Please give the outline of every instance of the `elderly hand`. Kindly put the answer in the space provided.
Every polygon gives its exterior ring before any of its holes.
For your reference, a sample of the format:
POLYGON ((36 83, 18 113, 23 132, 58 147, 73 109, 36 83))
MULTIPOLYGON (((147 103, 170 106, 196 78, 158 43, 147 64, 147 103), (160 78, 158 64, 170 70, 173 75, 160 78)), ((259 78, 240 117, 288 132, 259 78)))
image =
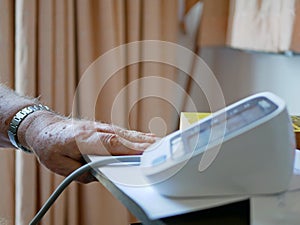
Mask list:
MULTIPOLYGON (((38 111, 28 116, 21 124, 18 131, 19 142, 24 146, 26 146, 33 150, 40 162, 53 172, 61 175, 66 176, 81 166, 86 163, 82 155, 86 154, 101 155, 125 155, 140 154, 149 146, 156 141, 155 135, 130 130, 126 130, 116 126, 98 122, 83 120, 77 120, 63 117, 48 111, 38 111)), ((96 180, 89 172, 79 177, 78 182, 87 183, 96 180)))

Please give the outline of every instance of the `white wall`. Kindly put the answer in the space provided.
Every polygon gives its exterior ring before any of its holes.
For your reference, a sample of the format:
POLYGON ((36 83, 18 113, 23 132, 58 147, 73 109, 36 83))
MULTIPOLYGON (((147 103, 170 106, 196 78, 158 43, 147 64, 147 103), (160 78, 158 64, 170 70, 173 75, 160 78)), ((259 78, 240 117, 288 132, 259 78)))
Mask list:
POLYGON ((206 48, 201 50, 201 56, 212 70, 217 78, 222 88, 225 97, 226 103, 230 103, 254 93, 262 91, 270 91, 283 98, 286 101, 290 114, 300 114, 300 56, 294 56, 290 57, 285 55, 260 53, 254 53, 226 48, 206 48))

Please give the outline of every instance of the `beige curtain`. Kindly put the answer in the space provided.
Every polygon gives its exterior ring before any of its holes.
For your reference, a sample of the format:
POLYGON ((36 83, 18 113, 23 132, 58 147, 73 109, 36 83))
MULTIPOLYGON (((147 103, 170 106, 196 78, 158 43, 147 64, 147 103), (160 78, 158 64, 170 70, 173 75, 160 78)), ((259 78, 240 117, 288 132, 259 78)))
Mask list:
MULTIPOLYGON (((71 114, 76 88, 88 67, 100 56, 112 49, 122 44, 134 41, 150 39, 169 41, 176 41, 177 29, 177 6, 176 1, 170 0, 76 0, 0 0, 0 81, 15 89, 20 93, 35 96, 41 96, 41 100, 60 113, 71 114)), ((54 175, 41 166, 32 155, 27 155, 21 152, 6 149, 0 151, 0 224, 27 224, 50 195, 56 186, 62 181, 62 177, 54 175)), ((65 224, 79 225, 108 224, 127 224, 135 219, 110 193, 98 183, 83 185, 73 183, 63 194, 43 219, 42 224, 56 225, 65 224)), ((105 68, 96 75, 90 84, 81 91, 77 104, 80 112, 84 113, 90 105, 89 96, 97 94, 98 98, 94 108, 96 119, 106 122, 112 122, 111 113, 114 100, 123 89, 134 80, 153 75, 174 79, 176 74, 173 68, 157 63, 148 62, 129 65, 114 74, 105 84, 101 90, 97 90, 98 82, 102 82, 101 75, 105 68)), ((163 117, 167 126, 162 135, 175 129, 177 124, 170 120, 176 113, 171 105, 158 98, 139 99, 142 87, 128 88, 117 107, 119 124, 128 128, 149 131, 149 122, 156 116, 163 117), (129 109, 127 103, 132 99, 138 99, 137 103, 129 109)), ((126 54, 142 54, 140 49, 126 54)), ((165 88, 157 86, 158 96, 165 88)), ((153 129, 161 130, 158 123, 153 129)))
MULTIPOLYGON (((233 48, 258 51, 278 53, 287 52, 300 52, 300 32, 299 28, 300 18, 300 0, 254 0, 250 1, 246 0, 202 0, 203 4, 203 10, 197 43, 201 46, 228 46, 233 48)), ((193 2, 193 0, 185 0, 189 2, 193 2)))

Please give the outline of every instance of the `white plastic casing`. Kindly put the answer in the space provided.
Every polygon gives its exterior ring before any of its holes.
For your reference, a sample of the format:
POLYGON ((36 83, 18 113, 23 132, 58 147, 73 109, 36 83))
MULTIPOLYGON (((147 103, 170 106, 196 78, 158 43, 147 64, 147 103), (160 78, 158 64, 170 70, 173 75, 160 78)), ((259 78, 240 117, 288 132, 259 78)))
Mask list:
MULTIPOLYGON (((154 144, 147 149, 142 156, 141 161, 141 169, 148 180, 158 192, 166 196, 181 197, 213 196, 236 195, 269 194, 278 193, 287 189, 293 172, 293 168, 295 149, 295 141, 289 114, 288 113, 285 104, 280 98, 269 92, 264 92, 249 97, 239 101, 215 113, 183 131, 177 131, 165 137, 159 142, 154 144), (264 97, 277 106, 275 110, 229 134, 208 143, 205 147, 195 150, 186 148, 189 131, 192 132, 198 129, 207 121, 211 121, 239 107, 254 99, 264 97), (174 138, 179 136, 182 139, 176 149, 171 149, 171 143, 174 138), (205 160, 210 159, 209 165, 204 169, 199 168, 200 162, 206 153, 205 160)), ((221 132, 218 130, 214 129, 211 134, 221 132)), ((220 130, 224 133, 226 126, 220 130)))

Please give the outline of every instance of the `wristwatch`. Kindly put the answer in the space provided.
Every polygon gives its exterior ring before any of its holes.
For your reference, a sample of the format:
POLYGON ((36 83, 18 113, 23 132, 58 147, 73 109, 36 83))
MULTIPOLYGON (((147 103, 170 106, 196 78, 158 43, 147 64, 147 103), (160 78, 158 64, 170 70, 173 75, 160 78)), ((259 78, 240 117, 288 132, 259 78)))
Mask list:
POLYGON ((37 104, 35 105, 27 106, 16 113, 12 119, 9 125, 8 134, 8 136, 12 145, 19 149, 23 150, 23 151, 28 153, 32 153, 32 150, 29 149, 23 146, 19 143, 17 135, 18 129, 22 121, 29 115, 34 112, 42 110, 50 111, 49 107, 46 106, 41 104, 37 104))

